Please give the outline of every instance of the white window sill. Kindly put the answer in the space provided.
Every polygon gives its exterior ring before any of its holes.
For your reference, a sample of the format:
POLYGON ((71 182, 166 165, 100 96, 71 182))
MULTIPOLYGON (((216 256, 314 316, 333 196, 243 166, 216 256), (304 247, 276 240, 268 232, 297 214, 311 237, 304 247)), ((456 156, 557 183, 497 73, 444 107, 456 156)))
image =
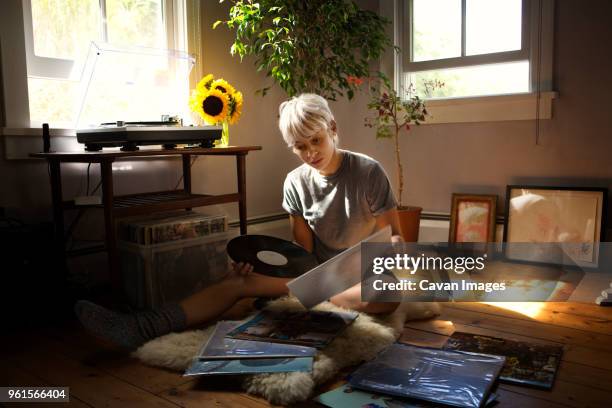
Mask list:
MULTIPOLYGON (((34 128, 10 128, 4 127, 0 129, 0 135, 9 136, 21 136, 42 137, 42 127, 34 128)), ((76 136, 76 131, 73 129, 62 129, 50 128, 50 137, 57 137, 76 136)))
MULTIPOLYGON (((24 160, 31 159, 28 154, 42 151, 43 146, 42 135, 42 128, 5 128, 0 128, 0 132, 4 146, 4 155, 6 160, 24 160)), ((56 151, 66 151, 82 149, 77 142, 76 137, 76 133, 74 129, 60 129, 50 128, 51 148, 56 151)))
MULTIPOLYGON (((427 100, 426 105, 430 116, 423 125, 431 124, 454 123, 481 122, 527 120, 534 120, 537 116, 537 110, 538 98, 536 93, 525 93, 523 94, 515 94, 458 98, 436 99, 427 100)), ((555 91, 540 92, 539 113, 539 119, 552 119, 552 100, 559 96, 555 91)))

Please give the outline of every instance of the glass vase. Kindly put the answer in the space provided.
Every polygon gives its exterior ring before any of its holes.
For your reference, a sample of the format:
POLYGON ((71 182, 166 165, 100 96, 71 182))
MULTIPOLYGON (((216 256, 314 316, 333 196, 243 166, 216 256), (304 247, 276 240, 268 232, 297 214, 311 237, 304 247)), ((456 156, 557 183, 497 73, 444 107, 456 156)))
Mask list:
POLYGON ((222 122, 222 135, 220 140, 217 146, 220 147, 228 147, 229 145, 229 124, 227 121, 223 121, 225 122, 222 122))

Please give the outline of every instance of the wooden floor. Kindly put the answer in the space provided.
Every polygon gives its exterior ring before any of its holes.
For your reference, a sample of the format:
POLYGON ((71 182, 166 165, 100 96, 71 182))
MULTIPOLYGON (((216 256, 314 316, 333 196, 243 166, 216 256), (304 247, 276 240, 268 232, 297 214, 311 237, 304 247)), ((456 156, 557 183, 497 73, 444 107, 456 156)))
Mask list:
MULTIPOLYGON (((84 333, 75 323, 61 327, 5 336, 2 340, 0 355, 0 386, 70 386, 71 405, 98 407, 177 407, 258 407, 269 406, 265 400, 241 393, 236 384, 228 383, 228 378, 202 380, 185 378, 176 373, 145 366, 121 353, 101 344, 84 333)), ((504 384, 498 386, 499 407, 612 407, 612 309, 577 303, 535 303, 515 304, 524 314, 487 304, 465 303, 444 304, 442 315, 433 320, 407 323, 400 341, 429 346, 441 346, 453 331, 466 331, 518 340, 553 342, 564 346, 563 359, 552 392, 504 384)), ((321 390, 329 389, 339 385, 340 377, 334 384, 326 384, 321 390)), ((304 407, 319 406, 314 401, 299 405, 304 407)), ((58 404, 43 404, 50 407, 58 404)))

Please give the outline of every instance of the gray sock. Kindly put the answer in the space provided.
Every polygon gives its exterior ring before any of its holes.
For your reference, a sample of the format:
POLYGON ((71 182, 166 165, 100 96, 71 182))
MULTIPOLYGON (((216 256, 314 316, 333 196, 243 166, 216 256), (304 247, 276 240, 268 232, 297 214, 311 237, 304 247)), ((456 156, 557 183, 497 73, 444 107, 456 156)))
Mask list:
POLYGON ((129 314, 123 314, 115 312, 88 301, 80 300, 75 305, 75 312, 82 325, 91 333, 97 337, 126 348, 133 349, 152 339, 171 332, 180 331, 186 329, 186 315, 178 303, 171 303, 150 311, 145 311, 129 314))

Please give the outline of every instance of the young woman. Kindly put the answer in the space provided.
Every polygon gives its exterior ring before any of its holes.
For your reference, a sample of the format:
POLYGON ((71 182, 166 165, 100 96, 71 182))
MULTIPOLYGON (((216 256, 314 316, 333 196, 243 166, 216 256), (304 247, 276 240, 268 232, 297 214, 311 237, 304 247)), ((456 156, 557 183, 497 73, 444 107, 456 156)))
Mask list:
MULTIPOLYGON (((323 262, 362 240, 378 229, 391 225, 394 241, 400 241, 396 204, 388 178, 379 163, 367 156, 338 148, 337 124, 326 100, 316 94, 303 94, 281 104, 279 126, 285 142, 304 163, 288 174, 284 184, 283 208, 289 213, 293 235, 296 242, 323 262)), ((97 336, 127 348, 134 348, 153 338, 174 331, 178 331, 214 319, 244 297, 276 297, 288 294, 287 279, 258 275, 250 264, 236 264, 227 278, 192 295, 179 303, 166 305, 158 309, 134 314, 119 314, 87 301, 78 301, 75 307, 76 314, 84 327, 97 336)), ((394 303, 361 302, 360 284, 331 298, 331 302, 339 306, 369 313, 385 313, 393 311, 398 305, 394 303)))

